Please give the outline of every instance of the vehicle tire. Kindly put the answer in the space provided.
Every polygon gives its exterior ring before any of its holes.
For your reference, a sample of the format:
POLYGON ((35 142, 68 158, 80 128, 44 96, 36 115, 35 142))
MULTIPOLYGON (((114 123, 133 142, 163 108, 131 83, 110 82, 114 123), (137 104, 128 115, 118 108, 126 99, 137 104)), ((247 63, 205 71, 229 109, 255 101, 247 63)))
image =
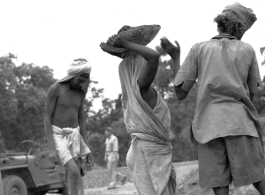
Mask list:
POLYGON ((69 195, 68 180, 68 174, 66 170, 65 179, 65 186, 63 188, 59 189, 59 194, 64 195, 69 195))
POLYGON ((67 186, 63 186, 65 187, 59 190, 59 194, 64 195, 69 195, 69 190, 67 186))
POLYGON ((44 191, 36 191, 32 190, 34 191, 30 191, 29 190, 28 195, 44 195, 48 192, 44 191))
POLYGON ((20 177, 13 175, 12 175, 5 177, 3 180, 3 187, 4 195, 28 195, 26 184, 24 182, 20 177))

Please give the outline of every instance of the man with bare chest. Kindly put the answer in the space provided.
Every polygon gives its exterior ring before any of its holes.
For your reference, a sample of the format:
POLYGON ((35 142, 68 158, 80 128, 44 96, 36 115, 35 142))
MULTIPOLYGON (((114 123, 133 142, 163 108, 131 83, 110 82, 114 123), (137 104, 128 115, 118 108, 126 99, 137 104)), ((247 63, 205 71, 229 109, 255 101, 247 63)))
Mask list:
POLYGON ((58 160, 57 155, 61 164, 66 167, 68 174, 68 178, 71 195, 83 195, 84 193, 83 185, 81 175, 81 163, 88 160, 88 158, 90 151, 87 145, 83 105, 90 79, 90 75, 91 67, 85 59, 77 59, 71 64, 66 77, 58 81, 51 86, 48 92, 47 97, 45 116, 45 120, 44 121, 46 134, 48 142, 52 151, 50 157, 56 164, 58 160))
MULTIPOLYGON (((78 112, 81 105, 82 99, 84 95, 82 91, 76 89, 71 87, 70 82, 68 83, 57 83, 52 87, 56 89, 55 92, 58 95, 52 120, 52 124, 53 124, 60 127, 77 127, 78 125, 78 112)), ((81 78, 85 81, 85 78, 81 78)))

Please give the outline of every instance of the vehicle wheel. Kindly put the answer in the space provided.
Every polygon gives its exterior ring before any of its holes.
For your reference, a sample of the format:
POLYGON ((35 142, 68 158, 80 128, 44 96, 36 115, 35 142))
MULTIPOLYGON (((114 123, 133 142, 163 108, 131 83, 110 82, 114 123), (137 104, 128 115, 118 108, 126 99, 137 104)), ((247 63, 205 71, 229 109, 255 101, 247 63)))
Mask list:
POLYGON ((59 194, 64 195, 69 195, 68 180, 68 174, 66 170, 65 179, 65 186, 61 189, 59 189, 59 194))
POLYGON ((65 187, 59 190, 59 194, 64 195, 69 195, 69 190, 67 186, 63 186, 65 187))
POLYGON ((28 195, 27 190, 26 184, 24 182, 21 178, 17 176, 11 175, 12 176, 8 176, 3 179, 3 185, 4 195, 28 195))
POLYGON ((36 191, 32 190, 34 191, 30 191, 29 190, 28 195, 44 195, 48 192, 44 191, 36 191))

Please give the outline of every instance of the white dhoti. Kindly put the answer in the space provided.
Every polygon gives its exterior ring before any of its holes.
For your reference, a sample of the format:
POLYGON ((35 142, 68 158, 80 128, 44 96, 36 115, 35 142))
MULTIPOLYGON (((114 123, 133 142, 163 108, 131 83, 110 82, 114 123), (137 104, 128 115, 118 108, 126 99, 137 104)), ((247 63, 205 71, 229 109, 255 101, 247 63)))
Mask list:
POLYGON ((71 159, 77 160, 79 158, 85 159, 88 154, 91 153, 90 149, 88 148, 80 134, 80 129, 79 127, 75 128, 63 128, 63 129, 56 126, 52 125, 53 134, 53 138, 55 143, 55 147, 57 151, 59 156, 60 162, 64 165, 71 159))
MULTIPOLYGON (((134 137, 126 158, 127 166, 133 182, 135 186, 138 191, 139 195, 171 195, 175 194, 175 189, 176 187, 174 181, 172 184, 173 179, 168 179, 172 177, 171 170, 174 169, 171 162, 172 157, 170 151, 165 147, 152 142, 147 141, 134 137)), ((173 176, 176 177, 176 175, 173 176)))

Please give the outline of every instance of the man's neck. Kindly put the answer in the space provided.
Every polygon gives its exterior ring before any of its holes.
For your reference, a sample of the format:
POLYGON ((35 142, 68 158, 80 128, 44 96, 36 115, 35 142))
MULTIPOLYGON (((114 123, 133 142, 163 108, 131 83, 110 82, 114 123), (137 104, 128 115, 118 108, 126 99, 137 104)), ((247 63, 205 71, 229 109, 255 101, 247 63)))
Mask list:
POLYGON ((226 32, 219 32, 219 36, 232 36, 237 38, 235 39, 241 40, 244 34, 243 32, 242 36, 238 35, 240 36, 236 36, 226 32))
POLYGON ((224 38, 233 39, 237 39, 238 41, 238 38, 228 33, 218 33, 220 34, 216 36, 211 39, 219 39, 224 38))
POLYGON ((225 32, 219 32, 219 35, 227 35, 234 36, 230 34, 225 32))

